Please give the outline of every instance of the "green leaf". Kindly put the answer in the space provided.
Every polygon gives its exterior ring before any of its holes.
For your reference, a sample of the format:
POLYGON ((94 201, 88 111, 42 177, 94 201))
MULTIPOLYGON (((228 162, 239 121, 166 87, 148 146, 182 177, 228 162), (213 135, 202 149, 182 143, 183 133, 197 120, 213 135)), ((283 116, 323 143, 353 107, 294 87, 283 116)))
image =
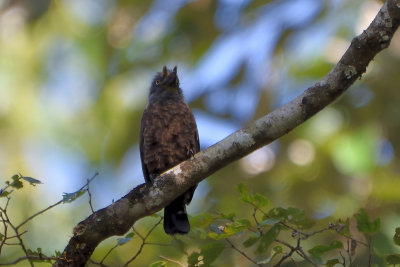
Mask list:
POLYGON ((247 248, 248 247, 252 246, 253 245, 259 241, 261 236, 260 235, 259 233, 251 233, 249 237, 246 241, 243 242, 243 246, 247 248))
POLYGON ((199 259, 200 255, 201 254, 197 252, 193 252, 189 255, 188 260, 188 267, 193 267, 198 266, 199 259))
POLYGON ((247 186, 242 183, 241 183, 236 187, 237 191, 241 194, 241 200, 245 203, 251 203, 251 199, 249 194, 248 191, 247 186))
POLYGON ((296 208, 290 207, 286 209, 281 207, 277 207, 270 210, 268 213, 267 219, 273 219, 285 222, 288 222, 295 225, 297 228, 302 229, 308 229, 312 227, 314 223, 314 222, 308 219, 304 211, 296 208))
POLYGON ((340 249, 344 247, 343 246, 342 242, 335 240, 333 240, 328 246, 324 245, 318 245, 309 250, 308 251, 314 259, 315 259, 320 263, 322 263, 322 259, 321 256, 325 253, 336 249, 340 249))
POLYGON ((41 181, 31 177, 27 177, 23 176, 20 174, 19 174, 22 179, 30 183, 31 185, 36 186, 36 184, 42 184, 42 182, 41 181))
POLYGON ((72 193, 63 193, 63 203, 70 203, 72 202, 81 196, 87 191, 83 189, 72 193))
POLYGON ((201 266, 210 266, 211 263, 215 261, 225 248, 225 246, 223 243, 219 242, 212 242, 214 243, 209 243, 202 247, 201 251, 201 255, 203 255, 203 259, 204 265, 201 266))
POLYGON ((265 206, 268 205, 268 200, 263 195, 259 194, 258 193, 254 194, 249 193, 247 188, 244 184, 240 183, 236 188, 241 195, 241 200, 245 203, 251 204, 256 207, 260 208, 265 206))
POLYGON ((14 188, 19 189, 23 187, 23 183, 20 180, 21 177, 20 176, 16 174, 17 175, 14 175, 11 177, 13 181, 9 184, 10 186, 14 188))
POLYGON ((218 240, 229 237, 251 227, 251 224, 249 220, 245 219, 240 219, 228 224, 225 225, 227 226, 219 226, 212 224, 211 223, 210 228, 213 232, 212 232, 207 235, 211 238, 218 240))
POLYGON ((280 222, 280 219, 274 218, 271 218, 264 220, 259 223, 258 226, 261 227, 266 226, 270 226, 280 222))
POLYGON ((338 259, 331 259, 327 261, 325 265, 327 266, 325 267, 334 267, 335 265, 340 263, 338 259))
POLYGON ((268 231, 261 237, 259 245, 256 251, 258 253, 262 253, 266 251, 275 240, 279 234, 279 233, 281 229, 279 225, 273 225, 269 231, 268 231))
POLYGON ((400 227, 398 227, 395 229, 395 233, 393 237, 393 240, 396 245, 400 246, 400 227))
POLYGON ((269 204, 269 200, 268 202, 267 198, 260 194, 256 193, 253 197, 253 204, 258 207, 260 208, 268 205, 269 204))
POLYGON ((56 250, 55 253, 56 258, 57 257, 61 257, 62 254, 61 251, 56 250))
POLYGON ((0 197, 6 197, 10 194, 11 194, 12 191, 0 190, 0 197))
POLYGON ((206 213, 204 214, 200 214, 190 218, 190 225, 194 227, 204 228, 209 226, 214 220, 213 216, 210 214, 206 213))
POLYGON ((395 254, 391 255, 388 255, 386 258, 386 263, 388 264, 392 264, 392 265, 396 264, 400 264, 400 254, 395 254))
POLYGON ((190 236, 190 237, 194 238, 205 239, 207 238, 207 232, 202 228, 196 227, 192 227, 189 234, 190 236))
POLYGON ((360 209, 358 213, 354 215, 357 221, 357 227, 360 232, 369 235, 374 234, 378 232, 380 228, 380 220, 378 217, 375 221, 371 221, 368 214, 364 209, 360 209))
POLYGON ((220 219, 225 219, 233 221, 236 215, 234 214, 236 213, 223 214, 225 213, 220 213, 219 216, 220 219))
POLYGON ((270 263, 273 258, 278 255, 282 253, 283 251, 283 250, 282 246, 278 245, 273 248, 271 252, 271 256, 264 260, 256 262, 258 263, 257 264, 263 265, 261 264, 266 264, 270 263))
POLYGON ((165 267, 167 266, 167 262, 165 261, 156 261, 158 262, 154 262, 149 265, 149 267, 165 267))
POLYGON ((4 235, 0 233, 0 241, 2 241, 4 236, 4 235))
POLYGON ((273 248, 274 253, 275 252, 278 253, 282 253, 283 251, 283 247, 280 245, 276 246, 273 248))

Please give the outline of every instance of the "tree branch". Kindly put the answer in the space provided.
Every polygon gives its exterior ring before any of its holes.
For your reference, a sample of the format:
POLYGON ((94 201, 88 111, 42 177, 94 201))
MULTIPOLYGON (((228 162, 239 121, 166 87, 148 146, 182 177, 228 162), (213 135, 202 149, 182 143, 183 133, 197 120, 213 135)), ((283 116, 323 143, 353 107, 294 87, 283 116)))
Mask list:
POLYGON ((289 132, 332 102, 350 87, 365 71, 367 66, 377 53, 388 47, 392 38, 400 23, 400 0, 388 0, 384 5, 368 28, 361 34, 353 39, 350 46, 338 63, 323 79, 312 86, 291 102, 277 109, 246 127, 232 134, 216 144, 198 153, 188 160, 162 174, 152 185, 140 185, 116 202, 94 213, 75 227, 73 231, 73 235, 63 253, 53 266, 84 266, 99 243, 111 236, 124 234, 139 219, 156 212, 172 201, 177 196, 218 170, 232 162, 277 139, 289 132))

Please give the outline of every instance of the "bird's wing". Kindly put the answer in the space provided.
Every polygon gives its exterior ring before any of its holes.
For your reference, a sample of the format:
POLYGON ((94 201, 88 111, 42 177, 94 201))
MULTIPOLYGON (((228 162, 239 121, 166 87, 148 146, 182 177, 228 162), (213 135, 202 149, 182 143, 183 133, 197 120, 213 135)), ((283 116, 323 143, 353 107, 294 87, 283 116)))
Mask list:
POLYGON ((142 120, 141 118, 140 137, 140 155, 143 173, 145 180, 147 183, 151 182, 147 166, 145 162, 144 149, 144 131, 145 131, 148 120, 148 117, 147 108, 146 108, 143 113, 142 120))

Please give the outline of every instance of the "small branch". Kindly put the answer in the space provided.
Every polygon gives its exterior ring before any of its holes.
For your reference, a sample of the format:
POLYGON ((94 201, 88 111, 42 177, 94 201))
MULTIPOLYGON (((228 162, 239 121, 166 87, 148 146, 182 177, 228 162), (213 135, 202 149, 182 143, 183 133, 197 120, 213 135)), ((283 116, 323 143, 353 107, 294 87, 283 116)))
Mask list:
MULTIPOLYGON (((27 256, 21 257, 11 262, 5 263, 0 263, 0 266, 7 266, 14 265, 20 262, 25 260, 29 260, 31 262, 33 260, 54 261, 58 259, 57 257, 46 257, 39 255, 41 256, 32 255, 27 256)), ((31 266, 33 266, 32 263, 31 266)))
POLYGON ((225 240, 230 246, 230 247, 239 253, 243 256, 248 260, 258 266, 262 266, 262 265, 257 263, 257 261, 256 261, 251 258, 245 253, 241 250, 236 247, 229 239, 230 238, 226 238, 225 240))
POLYGON ((167 261, 177 264, 182 267, 186 267, 186 266, 178 261, 168 258, 162 255, 159 256, 159 257, 167 261))
MULTIPOLYGON (((92 197, 89 186, 90 182, 88 178, 87 183, 87 190, 89 198, 89 205, 91 209, 92 213, 94 213, 94 211, 92 203, 92 197)), ((97 173, 96 174, 97 176, 97 173)))
POLYGON ((101 262, 97 262, 90 258, 88 261, 89 262, 95 265, 97 265, 103 267, 111 267, 111 266, 104 264, 101 262))
POLYGON ((4 212, 0 211, 0 216, 3 226, 4 230, 3 234, 3 238, 0 244, 0 256, 1 254, 2 248, 8 238, 7 236, 8 232, 7 233, 8 229, 8 226, 5 219, 4 218, 3 213, 4 212))
POLYGON ((64 202, 61 200, 59 201, 54 204, 53 204, 46 208, 32 215, 26 219, 21 223, 17 226, 16 227, 17 230, 27 223, 28 222, 37 216, 44 213, 49 210, 57 206, 62 203, 64 202))
POLYGON ((111 248, 105 255, 100 262, 101 265, 103 265, 103 263, 108 256, 110 255, 113 250, 119 246, 117 243, 116 245, 111 248))
MULTIPOLYGON (((49 210, 63 203, 63 200, 60 200, 54 204, 36 213, 29 217, 21 223, 16 227, 18 229, 37 216, 44 213, 49 210)), ((97 172, 89 179, 88 179, 86 184, 81 187, 78 191, 83 190, 86 186, 87 188, 89 187, 89 183, 98 176, 99 173, 97 172)))
POLYGON ((127 266, 130 263, 136 259, 139 254, 140 254, 143 249, 146 244, 147 246, 146 240, 154 230, 163 220, 163 218, 159 218, 161 219, 154 225, 153 226, 143 238, 141 235, 137 235, 141 238, 142 241, 140 246, 138 250, 134 256, 123 265, 123 267, 127 266))
POLYGON ((8 208, 9 198, 5 209, 1 209, 0 211, 4 214, 5 218, 5 221, 7 221, 8 225, 12 228, 15 233, 15 236, 18 240, 20 246, 26 256, 25 259, 27 259, 29 262, 31 267, 34 267, 33 263, 30 257, 31 257, 28 253, 20 234, 17 227, 16 228, 10 220, 6 211, 7 206, 8 208))

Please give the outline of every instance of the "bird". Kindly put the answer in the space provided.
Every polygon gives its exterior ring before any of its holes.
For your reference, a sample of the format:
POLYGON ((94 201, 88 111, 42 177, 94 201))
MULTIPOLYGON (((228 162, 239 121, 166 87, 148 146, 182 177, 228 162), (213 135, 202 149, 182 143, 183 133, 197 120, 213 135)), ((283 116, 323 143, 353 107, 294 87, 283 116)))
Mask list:
MULTIPOLYGON (((193 114, 189 107, 186 103, 180 85, 176 66, 171 70, 164 66, 161 71, 156 74, 151 83, 147 106, 144 109, 141 121, 140 134, 140 154, 144 178, 147 184, 151 184, 160 174, 186 160, 195 154, 200 151, 199 136, 195 119, 193 114)), ((175 199, 164 208, 164 220, 163 224, 164 230, 168 235, 183 234, 187 234, 190 230, 190 226, 186 210, 186 207, 191 201, 197 185, 195 185, 175 199)))

